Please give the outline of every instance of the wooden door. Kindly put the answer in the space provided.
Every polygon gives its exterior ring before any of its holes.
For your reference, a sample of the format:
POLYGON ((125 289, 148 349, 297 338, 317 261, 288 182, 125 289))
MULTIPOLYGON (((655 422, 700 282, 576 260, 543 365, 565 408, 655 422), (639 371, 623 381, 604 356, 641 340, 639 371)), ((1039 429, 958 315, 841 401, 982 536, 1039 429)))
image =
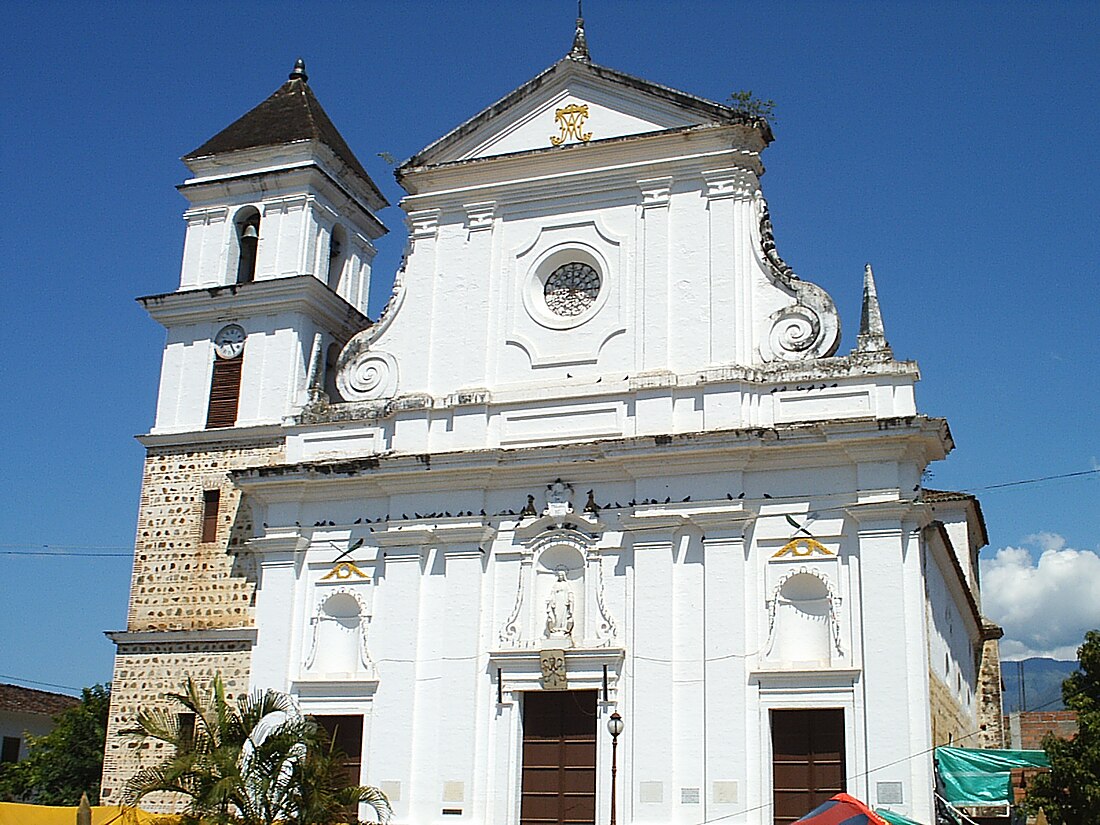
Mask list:
POLYGON ((334 750, 339 756, 346 784, 350 786, 359 785, 361 781, 361 760, 363 725, 363 715, 313 715, 313 719, 326 733, 334 750))
POLYGON ((775 710, 771 712, 773 771, 774 822, 778 825, 786 825, 794 822, 836 794, 845 790, 844 715, 841 709, 775 710))
POLYGON ((521 825, 595 825, 596 715, 597 691, 555 691, 551 692, 527 692, 524 697, 522 790, 521 795, 521 825))

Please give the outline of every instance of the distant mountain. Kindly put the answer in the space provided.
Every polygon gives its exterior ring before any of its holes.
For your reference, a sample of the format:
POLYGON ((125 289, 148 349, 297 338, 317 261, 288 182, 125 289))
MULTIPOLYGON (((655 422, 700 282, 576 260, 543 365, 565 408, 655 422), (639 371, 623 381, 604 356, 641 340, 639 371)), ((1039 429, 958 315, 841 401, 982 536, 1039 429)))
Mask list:
POLYGON ((1020 661, 1006 661, 1001 663, 1004 688, 1003 699, 1003 710, 1006 714, 1021 710, 1020 672, 1022 667, 1024 689, 1023 694, 1025 705, 1024 710, 1056 710, 1064 708, 1061 698, 1061 685, 1063 680, 1077 668, 1077 661, 1063 661, 1046 658, 1031 658, 1020 661))

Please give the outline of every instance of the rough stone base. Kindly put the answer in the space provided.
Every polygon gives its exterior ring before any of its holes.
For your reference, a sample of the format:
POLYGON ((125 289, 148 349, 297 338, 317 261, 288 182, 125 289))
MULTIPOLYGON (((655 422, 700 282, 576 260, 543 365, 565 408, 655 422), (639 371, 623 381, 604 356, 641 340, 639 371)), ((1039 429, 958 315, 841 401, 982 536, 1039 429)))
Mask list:
MULTIPOLYGON (((124 802, 127 781, 137 769, 163 760, 166 745, 139 742, 121 732, 134 726, 138 709, 156 705, 169 706, 164 695, 180 691, 187 675, 205 681, 220 673, 228 695, 235 698, 248 690, 251 640, 210 640, 210 632, 252 628, 255 575, 251 557, 241 551, 253 532, 250 509, 240 506, 240 494, 230 482, 228 471, 282 462, 282 443, 226 441, 201 446, 150 448, 145 465, 138 521, 127 631, 140 637, 115 637, 117 645, 101 795, 102 805, 124 802), (220 495, 215 541, 202 542, 203 491, 217 489, 220 495)), ((176 812, 183 801, 149 798, 142 803, 148 810, 176 812)))
MULTIPOLYGON (((141 742, 120 732, 134 726, 138 710, 155 705, 170 708, 173 704, 165 698, 166 694, 180 692, 187 674, 204 683, 220 672, 229 698, 233 699, 248 692, 251 642, 208 643, 189 645, 151 643, 120 646, 115 661, 100 805, 117 805, 126 802, 126 782, 139 768, 157 764, 169 756, 168 747, 162 743, 141 742)), ((142 808, 157 812, 176 812, 182 800, 148 797, 142 801, 142 808)))

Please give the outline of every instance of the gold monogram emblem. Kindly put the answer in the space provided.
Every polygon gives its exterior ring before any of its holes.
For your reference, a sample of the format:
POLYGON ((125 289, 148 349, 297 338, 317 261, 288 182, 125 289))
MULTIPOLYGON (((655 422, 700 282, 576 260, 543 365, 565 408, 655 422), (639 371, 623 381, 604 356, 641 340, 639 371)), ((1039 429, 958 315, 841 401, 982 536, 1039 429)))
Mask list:
POLYGON ((811 538, 804 538, 800 537, 790 541, 773 554, 772 558, 780 558, 789 555, 795 557, 802 558, 818 554, 829 556, 836 555, 819 542, 811 538))
POLYGON ((589 114, 587 105, 571 104, 555 111, 555 120, 560 130, 560 135, 549 137, 552 145, 557 146, 562 145, 569 137, 582 142, 588 142, 592 137, 592 132, 582 133, 582 129, 589 114))
POLYGON ((357 565, 352 562, 339 562, 321 580, 323 581, 332 579, 345 580, 355 577, 362 579, 370 579, 357 565))

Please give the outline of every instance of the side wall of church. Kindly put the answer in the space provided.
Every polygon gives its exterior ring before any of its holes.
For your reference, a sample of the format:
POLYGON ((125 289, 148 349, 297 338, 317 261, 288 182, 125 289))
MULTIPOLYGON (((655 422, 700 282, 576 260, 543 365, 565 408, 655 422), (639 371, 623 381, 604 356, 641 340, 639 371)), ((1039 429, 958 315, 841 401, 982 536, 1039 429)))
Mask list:
MULTIPOLYGON (((977 728, 978 698, 979 686, 975 651, 980 632, 961 594, 962 583, 949 584, 952 573, 941 566, 954 550, 943 545, 938 536, 930 535, 924 566, 928 639, 928 661, 932 718, 933 745, 944 745, 975 732, 977 728)), ((961 743, 966 746, 976 746, 972 738, 961 743)))
POLYGON ((957 743, 963 746, 973 746, 970 739, 959 741, 973 733, 973 721, 963 709, 951 689, 942 680, 934 670, 930 670, 929 677, 932 732, 933 745, 939 746, 957 743))
MULTIPOLYGON (((282 443, 270 440, 246 442, 236 440, 198 446, 150 448, 146 458, 138 520, 127 631, 134 636, 118 638, 101 796, 103 804, 118 804, 124 797, 126 780, 140 767, 157 762, 163 754, 164 745, 142 744, 120 733, 133 726, 139 709, 164 703, 165 694, 179 691, 187 674, 203 682, 220 673, 231 698, 248 692, 252 641, 241 639, 210 639, 210 633, 253 627, 255 572, 248 558, 234 555, 252 533, 251 512, 239 508, 240 494, 229 481, 229 470, 278 463, 283 459, 282 443), (204 491, 219 492, 216 540, 202 542, 204 491)), ((164 801, 150 800, 145 807, 165 809, 164 801)))

